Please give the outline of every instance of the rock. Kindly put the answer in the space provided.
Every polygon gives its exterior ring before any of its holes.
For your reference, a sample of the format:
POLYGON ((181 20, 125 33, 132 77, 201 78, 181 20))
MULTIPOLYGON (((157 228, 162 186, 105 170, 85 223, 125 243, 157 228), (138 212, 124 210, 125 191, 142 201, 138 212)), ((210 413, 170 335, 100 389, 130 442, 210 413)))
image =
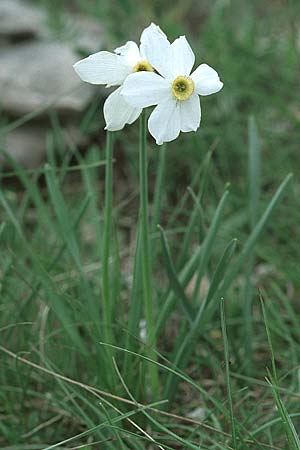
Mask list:
MULTIPOLYGON (((33 169, 39 166, 45 159, 46 152, 47 138, 51 132, 48 125, 39 123, 40 124, 27 124, 12 131, 3 136, 0 136, 0 147, 6 152, 22 166, 27 169, 33 169)), ((68 124, 65 128, 61 130, 62 137, 66 147, 66 149, 70 148, 70 142, 73 145, 81 145, 81 141, 82 139, 76 126, 72 124, 68 124)), ((2 167, 6 168, 10 166, 5 156, 0 155, 0 163, 2 167)))
MULTIPOLYGON (((24 167, 27 169, 32 169, 39 166, 43 159, 45 153, 46 137, 45 129, 40 126, 27 125, 26 127, 22 127, 17 129, 3 137, 0 138, 1 147, 13 158, 24 167)), ((9 166, 4 156, 1 155, 1 164, 5 167, 9 166)))
MULTIPOLYGON (((52 131, 48 116, 49 108, 53 109, 64 119, 60 121, 65 128, 63 132, 66 138, 65 149, 72 148, 68 143, 81 144, 82 140, 76 125, 78 114, 86 108, 99 88, 82 82, 73 70, 73 64, 82 57, 77 54, 78 49, 83 54, 93 53, 103 49, 103 33, 101 27, 96 19, 64 10, 62 18, 62 30, 51 30, 46 10, 41 7, 41 1, 35 6, 27 0, 0 0, 0 109, 11 116, 18 117, 28 114, 32 115, 30 122, 4 135, 0 133, 0 146, 28 170, 40 165, 46 157, 46 137, 52 131), (64 40, 59 43, 53 35, 64 40)), ((7 166, 7 161, 0 154, 0 168, 7 166)))
MULTIPOLYGON (((27 2, 20 0, 0 0, 0 46, 4 45, 11 40, 16 40, 20 41, 23 39, 34 38, 38 39, 43 38, 53 39, 53 32, 49 26, 46 11, 27 2)), ((67 11, 62 16, 63 24, 62 37, 72 49, 79 49, 87 53, 97 52, 103 48, 103 30, 97 19, 77 13, 71 13, 67 11)))
POLYGON ((103 50, 103 44, 104 40, 102 28, 100 26, 98 22, 87 17, 74 17, 74 22, 80 31, 75 39, 76 46, 81 49, 89 53, 94 53, 103 50))
POLYGON ((65 22, 66 29, 68 29, 71 36, 68 42, 71 47, 76 50, 77 49, 82 51, 88 54, 94 53, 104 49, 104 35, 103 30, 101 26, 98 21, 90 17, 79 14, 70 14, 66 15, 65 22))
POLYGON ((0 0, 0 37, 5 36, 13 38, 23 38, 43 35, 46 25, 46 16, 43 11, 25 1, 17 0, 0 0))
POLYGON ((199 420, 201 421, 205 419, 206 414, 204 409, 202 407, 198 407, 188 413, 187 416, 188 417, 192 419, 199 420))
POLYGON ((58 113, 65 114, 80 112, 87 106, 93 95, 95 88, 90 85, 82 83, 71 66, 80 58, 66 45, 54 42, 40 41, 42 42, 30 42, 0 50, 1 69, 0 74, 0 102, 3 109, 12 114, 20 116, 46 107, 52 105, 58 113))

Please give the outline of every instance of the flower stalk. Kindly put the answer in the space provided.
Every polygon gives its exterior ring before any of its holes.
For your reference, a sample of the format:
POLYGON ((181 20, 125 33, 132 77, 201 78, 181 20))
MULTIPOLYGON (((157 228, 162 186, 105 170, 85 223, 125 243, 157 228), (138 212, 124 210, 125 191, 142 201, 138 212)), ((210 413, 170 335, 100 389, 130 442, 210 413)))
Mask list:
MULTIPOLYGON (((154 361, 156 361, 156 355, 153 349, 155 346, 154 319, 153 289, 152 284, 152 267, 150 247, 149 217, 148 206, 148 189, 147 166, 147 147, 146 140, 147 136, 146 119, 145 111, 141 113, 140 119, 139 148, 140 204, 141 237, 142 247, 142 264, 143 282, 144 300, 147 335, 146 336, 146 342, 148 350, 148 357, 154 361)), ((158 373, 156 364, 149 364, 149 372, 152 391, 155 398, 159 393, 158 373)))
POLYGON ((102 253, 102 290, 103 306, 104 334, 105 341, 108 343, 112 343, 111 321, 111 304, 112 304, 110 296, 110 252, 112 221, 112 212, 113 168, 113 134, 111 131, 107 131, 106 154, 106 164, 105 187, 105 198, 104 223, 102 253))

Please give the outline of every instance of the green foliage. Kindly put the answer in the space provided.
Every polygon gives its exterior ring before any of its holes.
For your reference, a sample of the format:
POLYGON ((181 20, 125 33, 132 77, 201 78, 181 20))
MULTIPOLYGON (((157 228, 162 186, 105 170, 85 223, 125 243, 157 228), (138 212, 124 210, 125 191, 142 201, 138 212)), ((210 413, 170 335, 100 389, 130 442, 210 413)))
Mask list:
MULTIPOLYGON (((219 96, 202 99, 203 123, 198 133, 182 134, 178 140, 158 150, 152 140, 148 139, 149 206, 144 193, 144 211, 138 211, 138 141, 137 124, 115 135, 113 159, 113 197, 108 197, 109 183, 105 186, 105 143, 100 129, 102 100, 97 97, 82 118, 80 128, 88 143, 84 151, 67 146, 54 113, 50 112, 53 129, 49 129, 48 164, 34 171, 26 171, 4 154, 11 168, 1 175, 0 334, 0 446, 4 449, 104 448, 111 449, 171 448, 194 449, 299 449, 299 390, 300 336, 298 314, 299 262, 299 140, 295 127, 300 124, 297 91, 299 80, 299 52, 295 28, 300 15, 298 2, 288 1, 283 9, 279 2, 217 1, 140 1, 131 0, 54 2, 42 0, 56 35, 68 34, 63 20, 66 5, 99 18, 117 46, 127 39, 138 39, 139 31, 153 19, 173 37, 185 33, 190 37, 199 61, 216 67, 225 85, 219 96), (150 208, 149 224, 143 215, 150 208), (149 302, 145 311, 145 285, 149 302)), ((38 111, 15 121, 1 120, 0 133, 11 130, 39 116, 38 111)), ((111 158, 112 142, 108 141, 107 151, 111 158)))

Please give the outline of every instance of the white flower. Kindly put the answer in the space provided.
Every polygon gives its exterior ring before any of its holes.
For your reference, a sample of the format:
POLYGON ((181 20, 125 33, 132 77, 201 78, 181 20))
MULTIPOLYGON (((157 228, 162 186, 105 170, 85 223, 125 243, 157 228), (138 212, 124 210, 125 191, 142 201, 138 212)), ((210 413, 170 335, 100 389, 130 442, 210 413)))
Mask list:
MULTIPOLYGON (((150 50, 149 43, 163 47, 163 41, 167 42, 167 38, 154 23, 144 30, 141 36, 141 42, 140 49, 134 41, 128 41, 125 45, 114 50, 114 53, 103 51, 93 54, 73 65, 74 69, 81 79, 86 82, 93 84, 104 84, 108 87, 115 86, 121 86, 126 78, 132 73, 143 71, 153 72, 153 68, 148 59, 148 50, 150 50)), ((120 130, 127 124, 131 124, 137 119, 143 108, 130 105, 121 94, 121 87, 118 87, 106 100, 104 106, 104 115, 106 123, 106 129, 113 131, 120 130)))
POLYGON ((131 74, 124 83, 121 93, 128 102, 138 108, 142 108, 157 105, 151 114, 148 123, 149 130, 158 145, 176 139, 180 132, 196 131, 200 125, 201 115, 200 100, 199 95, 208 95, 218 92, 223 86, 216 71, 206 64, 202 64, 191 74, 195 60, 195 56, 189 44, 184 36, 179 37, 171 45, 167 38, 158 42, 159 45, 154 46, 151 37, 147 41, 147 54, 148 60, 158 73, 148 72, 131 74))

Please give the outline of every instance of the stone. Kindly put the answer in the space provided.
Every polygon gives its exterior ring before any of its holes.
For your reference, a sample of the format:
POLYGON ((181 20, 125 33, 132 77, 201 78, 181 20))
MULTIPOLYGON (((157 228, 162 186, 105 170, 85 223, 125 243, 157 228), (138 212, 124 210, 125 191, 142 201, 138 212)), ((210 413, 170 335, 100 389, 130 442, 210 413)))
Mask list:
MULTIPOLYGON (((25 127, 21 127, 2 137, 0 139, 1 148, 7 152, 9 156, 10 156, 26 169, 32 169, 38 167, 41 163, 45 154, 46 138, 45 128, 39 126, 28 125, 25 127)), ((1 155, 0 160, 2 167, 8 167, 9 165, 5 157, 1 155)))
MULTIPOLYGON (((11 120, 29 114, 31 119, 26 124, 4 135, 0 128, 0 148, 7 152, 26 169, 32 169, 37 167, 45 160, 47 135, 52 134, 52 129, 49 121, 48 110, 54 110, 60 116, 65 142, 66 151, 74 145, 80 145, 84 143, 76 125, 80 114, 88 105, 97 91, 104 88, 90 85, 81 81, 73 69, 73 64, 85 55, 99 51, 103 49, 103 30, 95 18, 64 10, 62 19, 63 27, 62 33, 57 33, 56 36, 62 36, 63 42, 58 42, 54 37, 54 33, 51 29, 46 11, 41 3, 33 4, 28 0, 0 0, 0 110, 9 114, 11 120)), ((7 167, 6 158, 0 155, 0 169, 7 167)))
POLYGON ((46 14, 40 9, 34 6, 25 1, 17 0, 0 0, 0 37, 5 36, 13 38, 25 38, 43 35, 46 25, 46 14))
MULTIPOLYGON (((33 169, 39 167, 45 159, 47 142, 47 136, 51 135, 51 130, 47 124, 37 123, 27 124, 12 131, 4 135, 0 135, 0 148, 4 150, 11 157, 17 161, 22 166, 27 169, 33 169)), ((73 146, 77 146, 85 143, 80 135, 76 126, 70 123, 65 128, 61 129, 61 136, 67 149, 73 146)), ((10 165, 4 155, 0 155, 0 164, 1 168, 8 168, 10 165)))
MULTIPOLYGON (((44 9, 33 5, 23 0, 0 0, 0 46, 6 45, 10 40, 15 41, 20 41, 31 38, 40 39, 42 38, 53 39, 53 32, 49 26, 47 15, 44 9)), ((63 13, 63 26, 64 42, 67 42, 69 47, 76 50, 78 49, 85 53, 93 53, 103 49, 104 35, 102 28, 97 19, 78 13, 72 13, 67 11, 63 13)))
POLYGON ((39 117, 46 113, 47 107, 52 106, 58 113, 65 114, 77 113, 84 110, 93 96, 95 87, 82 82, 71 67, 79 58, 76 53, 64 44, 56 42, 40 41, 32 41, 0 50, 1 69, 0 74, 0 103, 3 110, 17 116, 27 114, 39 110, 39 117))
POLYGON ((95 53, 104 49, 104 35, 103 30, 101 26, 97 20, 90 17, 79 14, 68 14, 65 19, 66 25, 66 29, 69 29, 71 33, 71 37, 68 42, 73 49, 78 50, 87 54, 95 53))
POLYGON ((191 418, 191 419, 203 421, 204 420, 206 415, 205 411, 202 407, 198 407, 194 409, 187 414, 187 417, 191 418))

